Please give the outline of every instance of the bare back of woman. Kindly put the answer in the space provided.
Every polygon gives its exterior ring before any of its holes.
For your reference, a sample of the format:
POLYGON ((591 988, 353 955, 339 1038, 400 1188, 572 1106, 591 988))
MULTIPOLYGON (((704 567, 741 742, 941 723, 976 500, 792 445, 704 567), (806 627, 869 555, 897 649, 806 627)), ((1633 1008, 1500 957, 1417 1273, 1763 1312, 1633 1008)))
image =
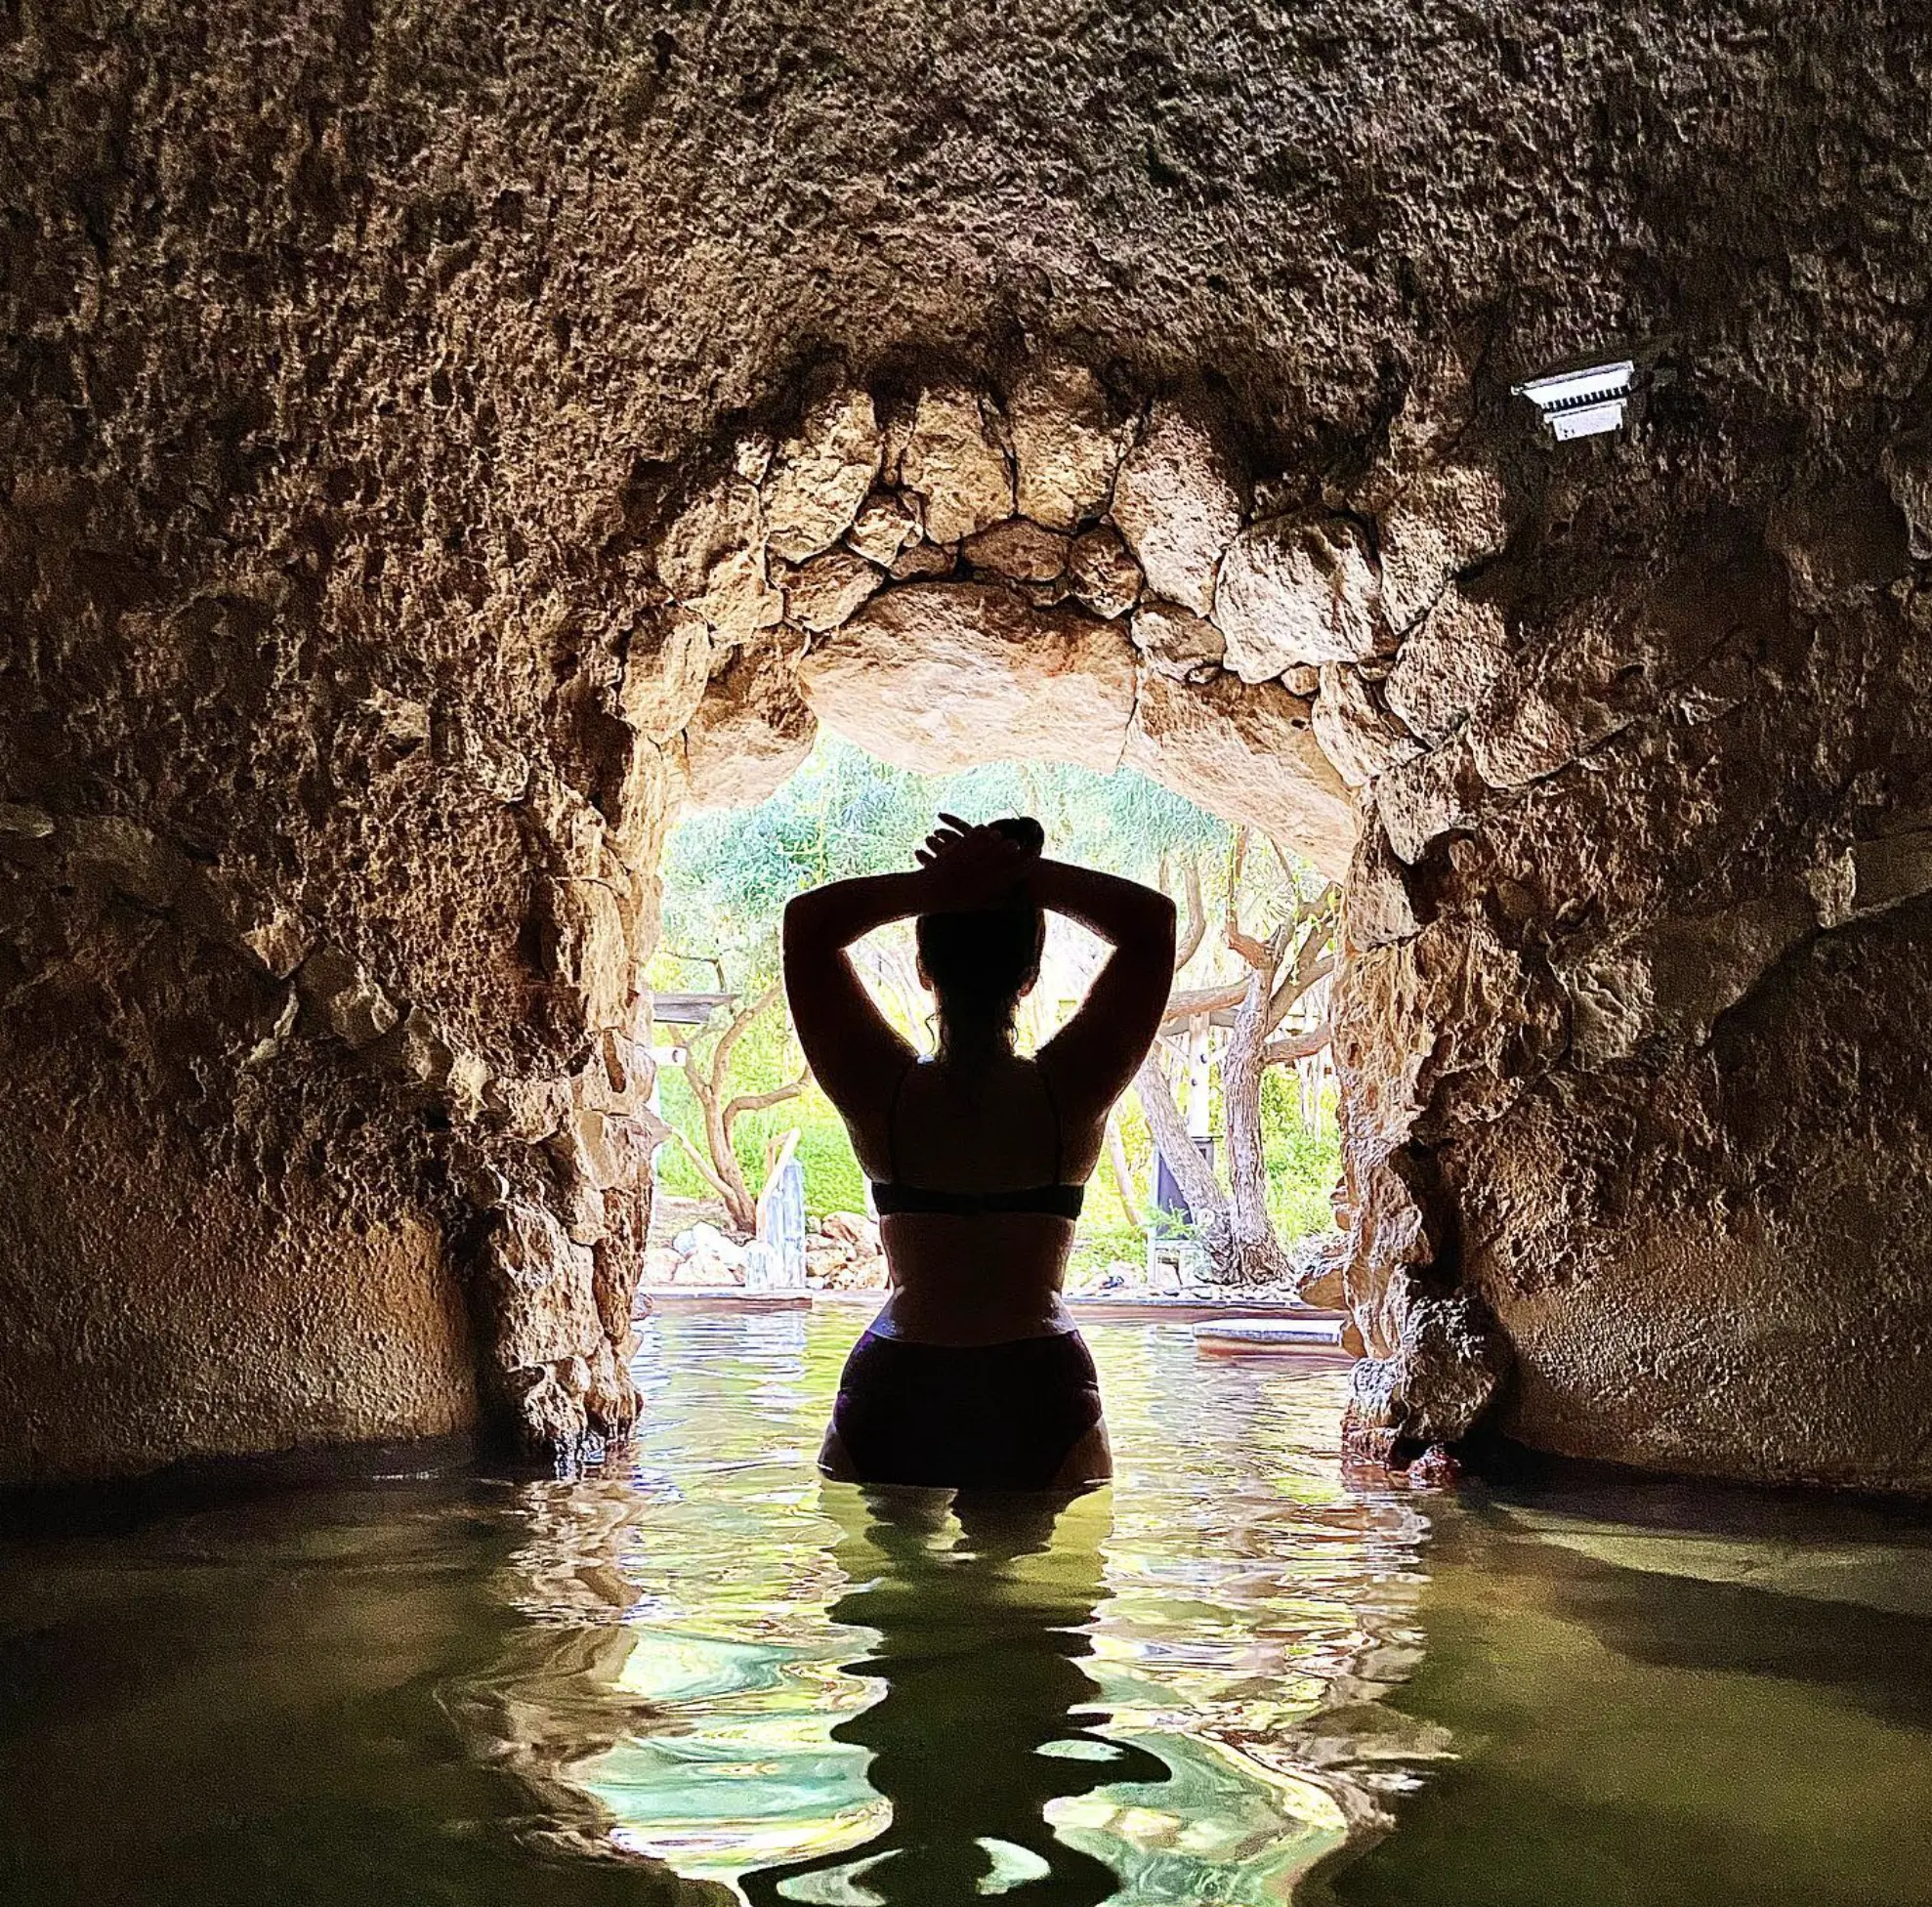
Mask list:
POLYGON ((1060 1294, 1083 1189, 1102 1146, 1107 1116, 1152 1043, 1171 977, 1175 909, 1165 897, 1135 882, 1040 858, 1038 825, 1019 820, 976 827, 945 816, 912 872, 833 883, 793 901, 785 917, 785 978, 792 1013, 809 1063, 845 1121, 878 1207, 892 1291, 848 1362, 821 1463, 831 1473, 868 1481, 994 1488, 1077 1488, 1105 1479, 1112 1467, 1093 1365, 1060 1294), (1113 944, 1113 951, 1075 1016, 1029 1061, 1013 1052, 1014 1012, 1037 977, 1045 909, 1064 912, 1113 944), (845 951, 878 925, 917 915, 921 979, 934 990, 941 1032, 940 1053, 926 1062, 881 1018, 845 951))

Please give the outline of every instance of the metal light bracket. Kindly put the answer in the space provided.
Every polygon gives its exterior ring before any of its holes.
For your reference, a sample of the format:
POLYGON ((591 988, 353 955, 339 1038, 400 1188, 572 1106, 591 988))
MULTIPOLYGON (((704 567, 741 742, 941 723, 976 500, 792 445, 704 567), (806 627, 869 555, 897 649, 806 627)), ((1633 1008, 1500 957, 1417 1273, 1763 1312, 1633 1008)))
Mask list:
POLYGON ((1514 394, 1531 400, 1558 442, 1616 432, 1624 424, 1629 403, 1639 391, 1637 367, 1633 360, 1623 359, 1532 379, 1512 387, 1514 394))

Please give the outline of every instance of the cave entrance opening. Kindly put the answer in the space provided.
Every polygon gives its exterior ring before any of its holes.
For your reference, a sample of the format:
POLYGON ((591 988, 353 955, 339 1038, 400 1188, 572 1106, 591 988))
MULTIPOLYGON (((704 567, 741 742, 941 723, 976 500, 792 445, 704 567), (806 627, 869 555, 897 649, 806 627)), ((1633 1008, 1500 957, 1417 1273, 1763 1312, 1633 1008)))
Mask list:
MULTIPOLYGON (((1251 826, 1220 819, 1130 767, 1107 773, 1063 760, 992 758, 934 775, 890 762, 825 728, 796 769, 755 805, 688 809, 664 845, 662 929, 647 968, 655 1077, 653 1107, 669 1131, 659 1150, 645 1288, 883 1291, 884 1268, 863 1177, 837 1114, 804 1070, 778 980, 778 924, 786 899, 826 879, 905 868, 941 809, 981 820, 1023 811, 1042 820, 1052 852, 1164 886, 1181 908, 1183 928, 1171 1003, 1154 1056, 1116 1109, 1069 1265, 1070 1292, 1125 1295, 1292 1289, 1333 1228, 1330 1197, 1339 1169, 1336 1089, 1325 1023, 1335 926, 1335 889, 1323 874, 1251 826)), ((1040 983, 1021 1008, 1022 1050, 1034 1048, 1075 1006, 1103 956, 1102 944, 1065 920, 1050 919, 1040 983)), ((854 950, 863 977, 889 1018, 920 1047, 931 1045, 931 1001, 917 980, 910 922, 900 922, 854 950)))

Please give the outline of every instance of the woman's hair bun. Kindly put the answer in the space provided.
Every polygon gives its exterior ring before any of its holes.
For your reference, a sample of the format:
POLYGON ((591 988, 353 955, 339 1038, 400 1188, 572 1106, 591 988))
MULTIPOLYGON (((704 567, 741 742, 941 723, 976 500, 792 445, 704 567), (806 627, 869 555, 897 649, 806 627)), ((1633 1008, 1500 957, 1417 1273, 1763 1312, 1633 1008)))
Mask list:
MULTIPOLYGON (((1026 879, 1017 876, 1006 898, 974 910, 918 915, 914 931, 922 964, 935 993, 939 1009, 942 1055, 974 1063, 1012 1045, 1019 995, 1038 975, 1045 926, 1043 911, 1029 898, 1026 879)), ((1037 855, 1044 846, 1044 829, 1031 817, 1010 817, 987 824, 1029 854, 1037 855)))
POLYGON ((996 820, 988 824, 1028 852, 1036 855, 1044 851, 1044 828, 1035 818, 1021 816, 996 820))

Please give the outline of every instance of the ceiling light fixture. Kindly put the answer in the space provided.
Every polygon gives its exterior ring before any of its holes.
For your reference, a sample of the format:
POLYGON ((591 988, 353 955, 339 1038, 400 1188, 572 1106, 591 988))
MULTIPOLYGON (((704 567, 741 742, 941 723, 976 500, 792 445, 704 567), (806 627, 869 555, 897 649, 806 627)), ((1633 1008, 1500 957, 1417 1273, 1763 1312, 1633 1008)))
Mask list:
POLYGON ((1557 441, 1562 442, 1617 431, 1625 422, 1628 403, 1636 393, 1637 367, 1632 360, 1624 359, 1547 375, 1512 387, 1514 394, 1531 400, 1557 441))

